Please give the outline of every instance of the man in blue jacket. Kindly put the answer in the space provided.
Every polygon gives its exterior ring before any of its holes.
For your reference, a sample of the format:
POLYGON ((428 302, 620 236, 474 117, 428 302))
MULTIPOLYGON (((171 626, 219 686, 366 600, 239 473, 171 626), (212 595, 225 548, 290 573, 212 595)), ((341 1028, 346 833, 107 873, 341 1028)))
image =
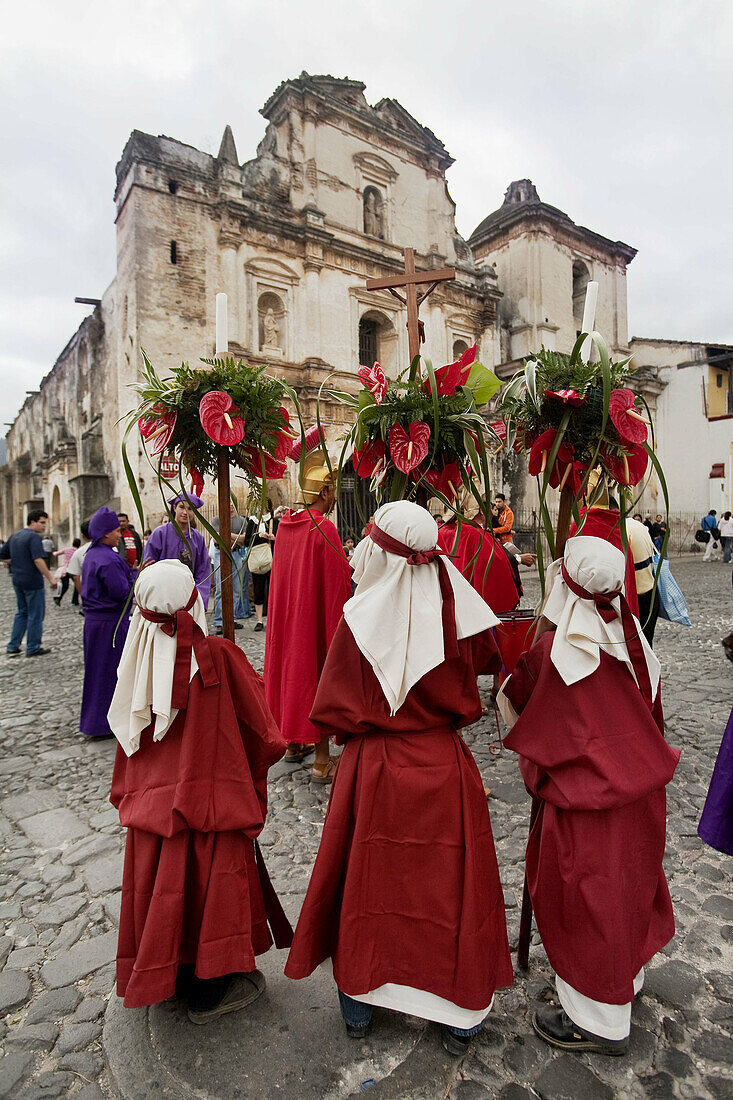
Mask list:
POLYGON ((35 510, 28 513, 27 527, 13 534, 0 550, 0 558, 10 559, 10 569, 17 602, 17 610, 14 620, 11 636, 6 648, 7 656, 12 657, 19 654, 23 638, 27 631, 26 656, 30 657, 51 652, 41 646, 45 601, 44 577, 54 589, 58 586, 47 566, 42 537, 45 532, 48 516, 44 511, 35 510))

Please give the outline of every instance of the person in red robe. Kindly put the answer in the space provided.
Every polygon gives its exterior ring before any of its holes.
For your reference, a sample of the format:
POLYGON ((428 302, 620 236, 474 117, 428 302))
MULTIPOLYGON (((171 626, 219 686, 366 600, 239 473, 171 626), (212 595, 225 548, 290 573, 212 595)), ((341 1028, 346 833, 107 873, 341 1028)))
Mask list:
POLYGON ((356 595, 347 603, 326 660, 311 714, 312 723, 343 745, 319 850, 285 970, 290 978, 302 979, 330 957, 348 1034, 358 1039, 367 1033, 375 1004, 442 1023, 444 1044, 453 1054, 463 1054, 490 1010, 495 989, 512 984, 503 899, 486 799, 477 765, 457 730, 478 720, 482 712, 475 678, 498 670, 501 661, 490 630, 497 618, 436 546, 438 526, 426 510, 405 500, 379 508, 370 535, 359 544, 353 557, 356 595))
POLYGON ((254 960, 275 942, 279 948, 290 945, 292 932, 268 878, 257 843, 267 813, 267 769, 281 757, 286 748, 265 701, 263 684, 239 648, 224 638, 207 638, 204 606, 187 565, 167 559, 142 570, 135 587, 137 604, 120 664, 118 682, 108 716, 118 744, 110 798, 127 830, 117 957, 117 992, 128 1008, 163 1002, 177 991, 187 998, 189 1019, 198 1024, 251 1003, 263 992, 265 981, 254 960))
MULTIPOLYGON (((279 522, 270 578, 268 621, 264 668, 264 677, 267 701, 287 743, 286 762, 299 763, 316 747, 311 779, 317 783, 331 783, 336 761, 330 757, 328 736, 310 721, 309 714, 330 643, 342 614, 344 604, 351 594, 351 570, 336 527, 327 517, 336 502, 331 476, 322 448, 322 436, 310 429, 306 436, 306 454, 301 485, 302 498, 307 508, 286 512, 279 522)), ((299 440, 289 456, 296 460, 300 458, 299 440)))
POLYGON ((534 1013, 532 1024, 542 1038, 556 1047, 618 1055, 627 1051, 632 1003, 643 982, 643 967, 674 936, 674 917, 662 864, 666 830, 666 785, 672 779, 680 754, 665 742, 659 689, 660 665, 622 594, 624 559, 622 553, 599 538, 580 535, 567 541, 563 559, 548 569, 548 595, 539 625, 544 631, 503 685, 497 701, 511 730, 503 743, 519 754, 522 777, 538 805, 526 851, 527 880, 540 934, 555 975, 559 1006, 545 1005, 534 1013))

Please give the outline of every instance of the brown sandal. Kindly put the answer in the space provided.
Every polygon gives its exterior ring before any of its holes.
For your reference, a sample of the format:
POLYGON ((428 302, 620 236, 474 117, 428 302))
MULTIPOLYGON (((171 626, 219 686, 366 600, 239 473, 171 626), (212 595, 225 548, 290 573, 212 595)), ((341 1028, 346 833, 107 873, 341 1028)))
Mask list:
POLYGON ((318 770, 314 766, 311 772, 311 779, 313 783, 320 784, 331 784, 339 761, 330 756, 328 761, 323 767, 318 770))

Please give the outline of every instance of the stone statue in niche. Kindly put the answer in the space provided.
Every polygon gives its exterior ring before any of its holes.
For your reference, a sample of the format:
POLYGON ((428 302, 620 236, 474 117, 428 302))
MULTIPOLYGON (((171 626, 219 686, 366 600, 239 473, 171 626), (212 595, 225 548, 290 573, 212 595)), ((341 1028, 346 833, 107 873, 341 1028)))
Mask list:
POLYGON ((273 307, 269 305, 265 311, 262 321, 262 329, 263 335, 261 349, 264 353, 277 356, 283 356, 283 351, 280 345, 280 341, 278 320, 273 307))
POLYGON ((383 203, 376 189, 370 188, 365 192, 364 201, 364 232, 369 235, 384 239, 383 203))

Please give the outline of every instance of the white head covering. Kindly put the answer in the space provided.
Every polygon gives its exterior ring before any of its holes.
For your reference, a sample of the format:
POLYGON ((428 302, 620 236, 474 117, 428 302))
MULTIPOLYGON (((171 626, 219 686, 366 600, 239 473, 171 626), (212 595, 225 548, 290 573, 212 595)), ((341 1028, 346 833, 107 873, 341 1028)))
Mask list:
MULTIPOLYGON (((393 714, 399 709, 412 686, 431 670, 443 662, 445 656, 442 616, 442 600, 437 561, 411 566, 406 559, 384 550, 368 537, 360 542, 351 560, 354 579, 358 585, 356 593, 344 606, 344 617, 360 650, 373 669, 393 714)), ((425 508, 406 501, 383 505, 375 514, 374 524, 391 537, 416 551, 432 550, 437 544, 438 526, 425 508)), ((454 592, 457 639, 469 637, 499 623, 492 610, 445 556, 442 560, 454 592)))
MULTIPOLYGON (((117 684, 108 713, 108 719, 113 733, 128 756, 138 750, 142 731, 155 719, 153 739, 157 741, 162 739, 179 711, 171 706, 174 672, 177 649, 177 637, 165 634, 160 624, 145 619, 135 607, 119 666, 117 684)), ((174 559, 165 559, 150 565, 141 571, 135 586, 136 603, 149 611, 170 615, 185 607, 191 597, 194 584, 191 572, 184 563, 174 559)), ((206 617, 201 597, 199 593, 190 612, 198 626, 207 635, 206 617)), ((199 668, 192 648, 189 683, 199 668)))
MULTIPOLYGON (((600 663, 600 650, 625 663, 636 678, 620 615, 620 598, 613 599, 611 605, 617 613, 617 618, 608 623, 603 620, 593 601, 576 595, 568 586, 562 576, 562 560, 552 562, 547 572, 547 597, 540 613, 557 626, 551 650, 551 659, 564 682, 569 685, 583 679, 595 671, 600 663)), ((601 594, 616 592, 622 589, 625 571, 625 554, 601 538, 578 535, 567 540, 563 558, 566 570, 572 581, 590 593, 601 594)), ((637 618, 632 616, 642 647, 652 689, 652 699, 656 698, 660 677, 660 663, 643 634, 637 618)))

